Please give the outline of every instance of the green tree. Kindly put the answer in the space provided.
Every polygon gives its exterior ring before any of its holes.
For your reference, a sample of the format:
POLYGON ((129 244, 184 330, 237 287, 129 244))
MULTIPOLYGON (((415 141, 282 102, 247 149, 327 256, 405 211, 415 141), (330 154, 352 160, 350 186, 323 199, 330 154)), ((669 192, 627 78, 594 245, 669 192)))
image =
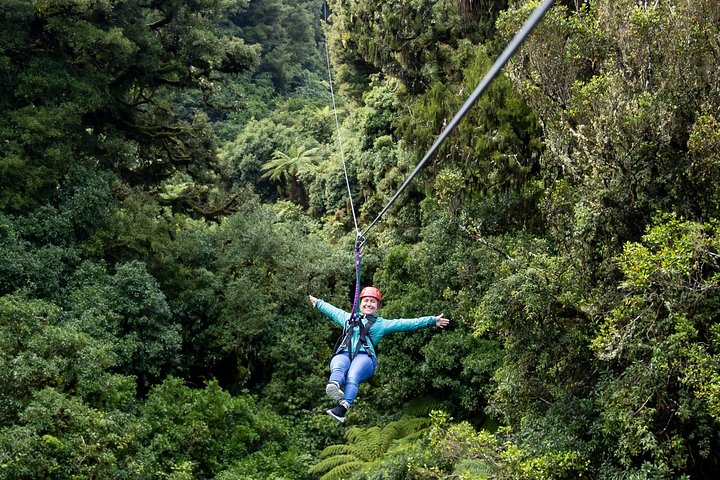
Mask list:
MULTIPOLYGON (((624 241, 638 241, 655 210, 676 211, 694 218, 717 217, 717 205, 706 202, 706 194, 697 195, 698 179, 694 165, 711 165, 713 156, 708 151, 691 153, 688 142, 692 135, 704 135, 701 119, 712 117, 719 102, 717 89, 709 88, 718 57, 717 26, 709 20, 718 16, 717 2, 670 2, 615 8, 613 2, 601 1, 570 11, 561 4, 549 11, 539 28, 509 65, 508 70, 514 84, 543 122, 547 148, 544 159, 546 191, 543 212, 562 247, 584 258, 610 258, 619 253, 624 241)), ((510 11, 500 19, 501 30, 507 37, 529 13, 532 3, 510 11)), ((716 175, 711 167, 705 175, 716 175)), ((714 196, 714 186, 707 195, 714 196)))
MULTIPOLYGON (((37 245, 23 238, 16 223, 7 217, 0 215, 2 232, 0 238, 0 295, 23 292, 31 297, 56 298, 64 293, 64 280, 78 261, 78 251, 74 248, 55 245, 37 245)), ((50 206, 37 211, 29 218, 25 218, 29 235, 32 236, 32 225, 44 224, 41 230, 49 235, 56 235, 55 240, 63 243, 70 240, 61 236, 71 230, 71 226, 50 206)))
POLYGON ((56 195, 56 189, 72 164, 103 165, 118 172, 130 183, 146 185, 167 177, 179 169, 208 182, 206 170, 218 169, 213 163, 211 131, 202 114, 181 117, 173 93, 187 89, 207 89, 213 83, 215 72, 234 72, 251 70, 257 61, 258 48, 248 45, 223 23, 229 13, 241 9, 244 2, 233 0, 161 1, 150 4, 106 1, 91 3, 73 0, 54 2, 29 2, 2 0, 1 41, 3 52, 0 63, 2 89, 0 134, 4 140, 0 149, 0 170, 2 181, 1 209, 17 211, 28 205, 41 204, 56 195))
MULTIPOLYGON (((514 230, 539 232, 543 227, 538 210, 538 201, 542 194, 540 124, 537 117, 512 89, 512 85, 504 74, 500 74, 459 124, 456 130, 439 150, 427 169, 433 173, 433 186, 444 208, 465 225, 477 228, 482 235, 493 235, 514 230)), ((467 96, 480 82, 491 66, 491 47, 463 41, 449 54, 445 64, 444 77, 435 78, 424 93, 409 97, 411 111, 397 120, 399 134, 419 155, 427 151, 445 126, 461 107, 467 96)))
POLYGON ((41 300, 29 300, 17 295, 0 297, 0 418, 0 460, 3 466, 0 476, 4 478, 35 478, 70 475, 82 478, 122 476, 131 473, 132 468, 125 469, 136 451, 133 439, 138 433, 140 428, 131 415, 135 405, 135 379, 110 372, 118 360, 110 345, 94 338, 62 320, 62 312, 58 306, 41 300))
POLYGON ((320 74, 324 73, 324 60, 321 51, 317 46, 318 39, 321 35, 319 20, 323 2, 319 0, 290 1, 286 0, 260 0, 250 2, 246 12, 232 16, 234 22, 239 28, 242 36, 247 42, 256 43, 263 47, 258 72, 269 74, 276 89, 280 92, 288 92, 296 89, 307 82, 308 73, 320 74))
MULTIPOLYGON (((563 430, 563 424, 545 425, 552 428, 552 437, 532 440, 542 440, 552 443, 552 448, 544 452, 531 452, 520 447, 511 440, 511 429, 501 429, 497 434, 482 430, 477 431, 467 422, 455 422, 446 414, 435 411, 432 417, 433 423, 429 433, 429 447, 436 465, 428 467, 428 464, 412 465, 413 471, 421 475, 431 475, 435 478, 512 479, 532 480, 574 478, 587 478, 590 471, 590 463, 579 450, 577 440, 572 433, 569 437, 563 430)), ((531 438, 544 432, 526 432, 531 438)))
POLYGON ((193 478, 213 478, 239 460, 262 450, 266 445, 271 452, 274 444, 286 445, 291 426, 275 414, 257 404, 253 398, 246 395, 232 396, 215 382, 209 382, 203 389, 187 387, 179 378, 167 377, 163 383, 153 388, 141 411, 142 423, 148 427, 143 440, 145 451, 140 457, 148 460, 149 475, 157 475, 183 469, 193 478))
MULTIPOLYGON (((71 394, 63 393, 52 387, 47 387, 36 391, 16 424, 0 429, 0 453, 3 463, 2 478, 24 479, 62 477, 86 478, 111 477, 124 477, 145 478, 143 470, 135 456, 139 454, 136 438, 144 429, 133 416, 121 410, 100 410, 89 405, 71 394)), ((120 394, 115 385, 105 384, 107 394, 120 394)), ((133 404, 129 400, 125 408, 133 404)))
POLYGON ((720 238, 717 222, 705 224, 683 221, 674 215, 658 217, 641 242, 627 244, 618 260, 624 279, 621 286, 625 294, 605 319, 592 344, 599 358, 608 364, 608 372, 598 386, 598 401, 602 409, 599 421, 619 464, 615 469, 641 469, 667 475, 708 471, 717 461, 719 409, 720 374, 716 316, 719 267, 716 257, 720 238))
POLYGON ((265 173, 261 177, 280 183, 279 188, 284 189, 288 199, 303 206, 307 204, 307 196, 300 181, 301 172, 306 169, 316 161, 320 147, 307 148, 303 145, 293 148, 287 153, 277 150, 273 153, 272 159, 260 166, 265 173))
POLYGON ((467 8, 469 2, 422 0, 403 1, 399 0, 380 3, 368 1, 346 3, 338 1, 330 2, 332 27, 330 38, 330 50, 337 68, 339 82, 357 98, 367 84, 367 80, 374 73, 382 73, 399 79, 410 91, 419 92, 425 90, 435 74, 443 70, 448 48, 452 49, 456 41, 467 36, 479 40, 486 34, 498 9, 507 3, 503 0, 485 2, 486 9, 479 8, 473 12, 467 8))
POLYGON ((217 240, 221 249, 217 262, 217 274, 225 286, 220 302, 221 309, 216 323, 210 325, 200 338, 199 347, 220 352, 238 376, 230 379, 235 387, 245 384, 265 387, 266 394, 276 402, 276 408, 303 409, 315 401, 322 389, 322 378, 315 373, 319 364, 325 365, 330 333, 329 324, 317 321, 307 299, 308 292, 328 293, 328 285, 336 285, 332 293, 349 291, 348 283, 352 280, 352 255, 349 247, 346 255, 316 234, 312 223, 300 214, 297 207, 285 202, 272 207, 264 206, 253 200, 246 203, 243 210, 228 218, 221 227, 217 240))
POLYGON ((111 383, 106 369, 116 363, 108 345, 98 342, 72 326, 62 325, 58 318, 60 310, 56 305, 40 300, 27 300, 20 296, 2 296, 0 300, 0 307, 2 354, 2 389, 3 407, 1 419, 4 426, 12 424, 37 391, 47 388, 53 388, 83 397, 96 399, 103 395, 103 382, 111 383))
POLYGON ((82 331, 104 341, 111 346, 117 357, 118 366, 121 372, 138 377, 141 387, 146 388, 178 367, 180 359, 181 338, 179 324, 174 321, 165 297, 156 279, 151 276, 142 262, 135 261, 116 265, 114 274, 108 275, 103 265, 86 263, 73 277, 73 287, 68 297, 67 312, 68 321, 82 331))
MULTIPOLYGON (((293 128, 276 123, 272 118, 250 121, 243 130, 235 139, 224 146, 219 153, 221 160, 229 164, 231 169, 230 179, 239 186, 250 186, 259 194, 265 198, 272 199, 275 191, 271 183, 262 178, 262 165, 271 160, 274 152, 278 150, 287 152, 297 139, 297 133, 293 128)), ((296 143, 303 143, 299 139, 296 143)))

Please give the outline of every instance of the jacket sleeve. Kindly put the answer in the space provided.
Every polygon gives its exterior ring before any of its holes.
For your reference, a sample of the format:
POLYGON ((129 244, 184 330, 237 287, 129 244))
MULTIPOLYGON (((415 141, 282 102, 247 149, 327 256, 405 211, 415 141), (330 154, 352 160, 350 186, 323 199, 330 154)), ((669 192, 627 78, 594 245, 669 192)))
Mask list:
POLYGON ((350 313, 340 309, 325 301, 318 299, 315 305, 316 309, 331 319, 342 328, 344 328, 346 321, 350 318, 350 313))
POLYGON ((408 331, 412 331, 436 324, 436 316, 424 316, 413 319, 384 319, 383 325, 385 334, 408 331))

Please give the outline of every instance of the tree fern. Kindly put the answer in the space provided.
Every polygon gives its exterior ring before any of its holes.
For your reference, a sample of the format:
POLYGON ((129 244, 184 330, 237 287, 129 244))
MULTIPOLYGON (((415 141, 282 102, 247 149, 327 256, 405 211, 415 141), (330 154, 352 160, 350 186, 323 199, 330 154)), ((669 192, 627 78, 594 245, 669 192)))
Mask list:
POLYGON ((342 480, 350 478, 355 472, 360 470, 366 468, 366 464, 362 462, 349 462, 337 466, 322 476, 319 480, 342 480))
POLYGON ((321 477, 325 480, 340 478, 342 477, 348 465, 358 466, 359 465, 364 465, 365 462, 359 461, 357 459, 354 455, 336 455, 323 459, 322 461, 310 469, 310 473, 316 473, 327 472, 321 477))
POLYGON ((325 448, 321 453, 322 460, 311 469, 312 474, 326 472, 320 480, 340 480, 349 477, 357 472, 370 470, 381 460, 392 452, 394 447, 417 439, 429 425, 429 419, 405 416, 398 420, 391 422, 383 427, 376 426, 367 428, 355 427, 349 428, 345 435, 347 443, 338 445, 332 445, 325 448))
POLYGON ((261 178, 268 178, 273 181, 287 182, 297 177, 298 173, 309 164, 313 164, 317 158, 319 147, 307 149, 305 146, 301 145, 293 148, 287 153, 278 150, 273 153, 272 160, 265 163, 261 167, 264 172, 261 178))
POLYGON ((316 163, 318 157, 319 147, 314 147, 307 150, 305 146, 292 147, 288 154, 278 150, 274 152, 271 160, 263 164, 261 168, 264 172, 261 178, 265 178, 278 183, 278 190, 286 195, 289 200, 303 204, 306 198, 305 192, 300 179, 301 172, 305 170, 316 163))
POLYGON ((345 444, 335 444, 337 445, 332 445, 325 448, 322 453, 322 457, 337 456, 348 454, 355 454, 356 449, 355 445, 345 444))

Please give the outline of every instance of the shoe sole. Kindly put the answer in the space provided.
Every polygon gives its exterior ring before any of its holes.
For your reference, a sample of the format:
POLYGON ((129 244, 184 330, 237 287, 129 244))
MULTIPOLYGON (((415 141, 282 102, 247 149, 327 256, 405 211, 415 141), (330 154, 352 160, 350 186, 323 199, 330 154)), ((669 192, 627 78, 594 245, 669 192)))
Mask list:
POLYGON ((342 400, 344 396, 344 392, 337 386, 331 383, 326 386, 326 395, 332 399, 337 401, 342 400))
POLYGON ((340 417, 336 415, 331 411, 333 410, 327 410, 327 414, 336 420, 341 423, 344 423, 345 421, 345 417, 340 417))

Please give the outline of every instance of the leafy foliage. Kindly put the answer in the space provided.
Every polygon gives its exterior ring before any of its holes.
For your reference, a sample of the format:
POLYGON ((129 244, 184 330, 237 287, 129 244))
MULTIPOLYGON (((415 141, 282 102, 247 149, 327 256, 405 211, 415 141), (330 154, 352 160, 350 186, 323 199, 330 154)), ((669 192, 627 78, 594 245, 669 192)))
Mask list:
POLYGON ((448 47, 452 48, 455 41, 468 36, 473 37, 486 32, 497 10, 505 4, 504 0, 484 2, 488 9, 478 9, 479 15, 464 15, 465 22, 460 20, 463 13, 469 13, 468 2, 420 0, 402 1, 380 2, 360 1, 348 3, 330 2, 334 29, 342 34, 330 38, 336 62, 342 66, 339 72, 339 80, 357 92, 357 82, 362 86, 362 79, 380 71, 395 78, 399 78, 414 92, 423 91, 427 86, 428 80, 437 72, 443 70, 448 47))
POLYGON ((357 231, 375 218, 538 2, 422 0, 331 2, 326 23, 323 2, 278 0, 38 1, 0 0, 0 473, 6 478, 353 478, 357 480, 481 478, 711 478, 717 468, 720 418, 717 311, 719 96, 717 80, 720 7, 714 0, 647 2, 557 2, 531 37, 366 239, 360 281, 383 289, 385 318, 443 313, 453 320, 448 329, 393 335, 379 347, 379 371, 361 390, 344 431, 326 417, 323 393, 329 350, 338 331, 309 307, 308 292, 347 308, 354 294, 352 251, 357 231), (429 431, 425 421, 400 416, 399 410, 423 415, 437 408, 429 431), (332 109, 327 73, 337 85, 337 112, 332 109), (329 42, 332 73, 324 71, 325 36, 329 42))
POLYGON ((242 3, 234 0, 198 0, 191 3, 168 0, 146 4, 135 2, 88 2, 72 0, 56 2, 22 2, 3 0, 2 35, 3 54, 1 62, 3 89, 1 133, 4 140, 1 152, 2 192, 0 207, 16 211, 54 197, 56 187, 73 164, 91 165, 98 161, 119 173, 130 183, 147 185, 166 178, 179 169, 207 183, 209 170, 217 167, 207 152, 212 146, 212 134, 202 115, 194 114, 184 118, 173 104, 173 93, 187 89, 208 89, 214 72, 239 72, 253 68, 257 61, 257 48, 246 44, 221 22, 232 10, 241 8, 242 3))
POLYGON ((363 473, 375 469, 383 457, 391 456, 396 450, 419 434, 427 425, 427 419, 405 416, 382 427, 371 427, 367 429, 356 427, 350 428, 345 435, 348 443, 328 446, 321 453, 322 460, 312 468, 312 472, 319 473, 325 472, 320 479, 325 480, 341 479, 347 477, 356 478, 363 473))
POLYGON ((316 0, 291 1, 285 0, 262 0, 248 2, 247 11, 233 16, 233 22, 239 27, 241 36, 246 42, 259 44, 262 48, 258 72, 269 74, 277 91, 284 92, 296 89, 307 82, 307 77, 324 71, 323 56, 316 43, 321 34, 317 16, 321 11, 323 2, 316 0))
MULTIPOLYGON (((686 174, 692 161, 688 148, 689 136, 705 105, 718 105, 718 89, 699 87, 708 84, 705 58, 717 54, 717 43, 708 40, 718 29, 704 20, 717 17, 717 7, 711 2, 698 2, 691 5, 669 2, 659 5, 613 9, 608 1, 591 6, 587 5, 572 13, 562 8, 553 9, 541 25, 538 33, 511 65, 510 74, 518 88, 543 121, 547 138, 547 169, 556 172, 554 187, 549 183, 545 210, 550 227, 559 231, 556 235, 568 249, 596 247, 601 257, 607 259, 618 253, 624 241, 638 239, 656 210, 673 211, 701 218, 716 217, 717 212, 696 194, 697 182, 686 174), (573 242, 572 238, 582 238, 583 242, 573 242), (698 22, 708 27, 696 28, 698 22)), ((501 24, 507 33, 528 11, 529 6, 506 14, 501 24)))
POLYGON ((122 372, 138 377, 144 387, 173 371, 179 363, 180 335, 179 326, 171 321, 171 313, 165 297, 154 278, 148 273, 144 264, 138 261, 117 265, 115 273, 111 276, 95 265, 87 265, 77 273, 76 281, 80 285, 69 294, 68 319, 81 330, 112 345, 117 356, 122 372))
POLYGON ((601 418, 606 430, 617 443, 618 449, 615 454, 626 469, 634 466, 657 471, 703 470, 705 462, 715 463, 712 445, 717 445, 719 439, 715 433, 717 423, 718 355, 715 323, 711 312, 715 305, 718 275, 716 257, 718 232, 716 225, 681 221, 672 214, 659 219, 643 238, 642 243, 627 244, 619 261, 625 278, 622 287, 627 293, 609 314, 593 342, 599 357, 613 365, 616 374, 605 378, 599 385, 599 401, 603 410, 601 418), (691 428, 698 433, 690 439, 684 439, 684 433, 691 428))

